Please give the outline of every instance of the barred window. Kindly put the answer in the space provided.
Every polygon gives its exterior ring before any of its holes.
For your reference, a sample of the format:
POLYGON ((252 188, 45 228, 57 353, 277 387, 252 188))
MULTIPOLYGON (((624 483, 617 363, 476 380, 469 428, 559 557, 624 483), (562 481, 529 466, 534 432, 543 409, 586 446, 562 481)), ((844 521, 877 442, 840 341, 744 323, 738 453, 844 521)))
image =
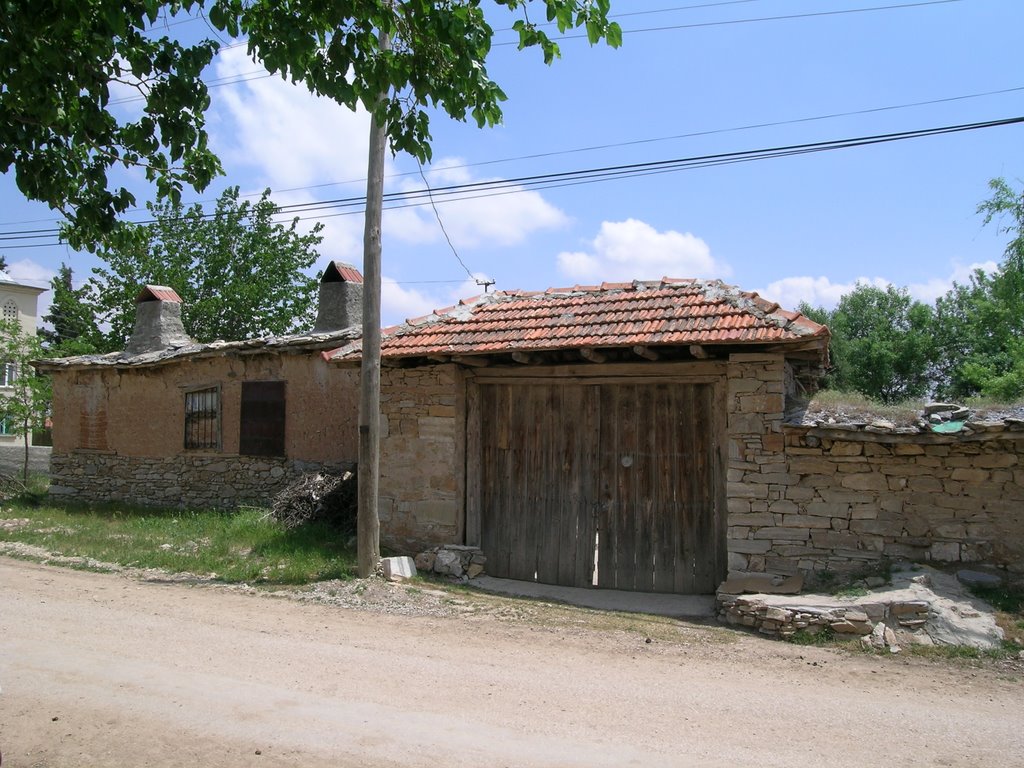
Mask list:
POLYGON ((218 387, 185 392, 185 426, 184 449, 218 449, 220 445, 220 391, 218 387))
POLYGON ((3 320, 13 322, 17 322, 19 316, 19 312, 17 306, 14 301, 9 299, 2 307, 3 320))

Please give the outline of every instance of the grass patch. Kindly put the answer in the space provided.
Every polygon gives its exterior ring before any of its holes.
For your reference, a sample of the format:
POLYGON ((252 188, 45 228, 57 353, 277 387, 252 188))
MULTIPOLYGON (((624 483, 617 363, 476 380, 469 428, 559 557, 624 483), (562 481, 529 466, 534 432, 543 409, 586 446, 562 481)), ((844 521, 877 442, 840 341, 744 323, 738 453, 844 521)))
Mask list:
POLYGON ((787 637, 784 638, 785 641, 795 645, 806 646, 821 646, 832 645, 836 643, 836 632, 830 627, 825 627, 816 632, 810 632, 805 629, 800 629, 787 637))
POLYGON ((1024 647, 1024 589, 1014 588, 1003 585, 996 587, 976 586, 971 588, 971 592, 976 596, 987 602, 996 609, 995 618, 997 623, 1003 631, 1007 642, 1024 647))
POLYGON ((835 390, 821 390, 815 393, 808 406, 808 410, 838 411, 848 416, 862 417, 866 419, 886 419, 900 425, 912 424, 918 419, 925 404, 924 400, 908 400, 900 403, 886 404, 873 400, 857 392, 846 392, 835 390))
POLYGON ((1004 640, 1000 647, 989 649, 979 649, 963 645, 912 645, 906 646, 904 650, 914 656, 933 659, 956 660, 992 660, 997 661, 1016 657, 1024 649, 1024 645, 1013 641, 1004 640))
POLYGON ((191 573, 229 583, 304 584, 320 580, 353 578, 355 571, 355 553, 335 530, 325 525, 310 524, 288 531, 266 516, 265 510, 244 508, 234 512, 166 510, 125 506, 85 507, 66 505, 42 505, 29 494, 7 502, 0 517, 29 520, 20 526, 0 529, 0 541, 17 542, 37 546, 57 555, 86 558, 130 567, 159 569, 174 573, 191 573))

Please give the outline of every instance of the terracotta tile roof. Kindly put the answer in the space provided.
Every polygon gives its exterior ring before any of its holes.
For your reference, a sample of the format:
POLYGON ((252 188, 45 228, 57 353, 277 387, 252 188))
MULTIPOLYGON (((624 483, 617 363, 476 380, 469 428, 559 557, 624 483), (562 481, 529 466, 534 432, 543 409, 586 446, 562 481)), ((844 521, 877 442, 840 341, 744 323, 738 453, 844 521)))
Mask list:
POLYGON ((321 278, 321 282, 338 281, 363 284, 363 275, 354 265, 339 261, 331 261, 325 269, 321 278))
POLYGON ((174 289, 166 286, 154 285, 145 285, 140 291, 136 299, 136 303, 148 301, 163 301, 175 303, 183 302, 174 289))
MULTIPOLYGON (((820 340, 822 351, 827 346, 828 330, 800 314, 781 309, 778 305, 718 281, 667 279, 655 282, 615 283, 548 290, 543 292, 501 291, 468 300, 383 331, 382 356, 390 358, 436 355, 467 355, 606 347, 683 345, 774 344, 820 340)), ((360 358, 360 341, 324 354, 331 361, 354 360, 360 358)))

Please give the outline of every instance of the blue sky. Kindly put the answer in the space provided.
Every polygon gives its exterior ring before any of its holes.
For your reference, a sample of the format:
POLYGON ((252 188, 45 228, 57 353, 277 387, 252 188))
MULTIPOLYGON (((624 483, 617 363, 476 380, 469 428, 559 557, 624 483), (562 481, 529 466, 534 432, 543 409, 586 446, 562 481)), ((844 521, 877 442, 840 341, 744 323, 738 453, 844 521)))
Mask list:
MULTIPOLYGON (((547 68, 536 51, 516 52, 511 32, 500 30, 487 68, 508 94, 503 126, 486 129, 434 117, 434 163, 424 170, 432 186, 743 151, 1024 116, 1024 75, 1019 64, 1019 31, 1024 28, 1024 4, 1016 0, 952 0, 944 3, 868 0, 611 0, 625 34, 622 48, 613 50, 574 39, 563 41, 563 58, 547 68), (851 13, 836 12, 896 5, 906 6, 851 13)), ((1023 124, 863 147, 437 204, 440 219, 470 274, 496 281, 496 289, 534 289, 594 282, 671 277, 718 277, 793 307, 801 300, 830 306, 859 280, 908 286, 915 297, 931 301, 976 266, 992 267, 1001 257, 1006 239, 974 213, 991 177, 1004 176, 1019 190, 1024 183, 1023 124)), ((228 174, 194 200, 212 201, 227 184, 255 194, 269 185, 278 204, 350 197, 364 192, 368 120, 273 77, 263 77, 239 45, 219 54, 206 77, 241 81, 211 88, 210 135, 228 174)), ((384 323, 391 324, 480 292, 445 240, 431 207, 388 210, 384 220, 384 323)), ((97 263, 93 257, 55 245, 28 249, 1 248, 13 276, 43 285, 65 260, 81 281, 97 263)), ((331 258, 361 264, 361 216, 322 217, 325 238, 319 269, 331 258)), ((11 176, 0 177, 0 232, 53 218, 46 206, 24 202, 11 176)), ((388 191, 422 188, 415 160, 402 156, 388 159, 388 191)), ((508 28, 513 17, 494 11, 495 29, 508 28)))

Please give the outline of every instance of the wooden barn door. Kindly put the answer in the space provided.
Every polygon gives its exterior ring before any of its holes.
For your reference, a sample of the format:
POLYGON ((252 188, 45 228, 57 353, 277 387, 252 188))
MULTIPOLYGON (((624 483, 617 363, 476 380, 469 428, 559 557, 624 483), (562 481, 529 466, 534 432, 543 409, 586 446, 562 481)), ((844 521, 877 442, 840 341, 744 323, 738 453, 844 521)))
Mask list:
POLYGON ((712 387, 708 385, 641 385, 621 384, 601 386, 600 454, 596 479, 599 485, 598 552, 598 586, 622 590, 700 594, 713 592, 721 579, 719 538, 716 534, 715 493, 712 430, 712 387))
POLYGON ((553 385, 516 386, 499 384, 480 387, 482 496, 481 534, 488 575, 569 586, 591 586, 594 568, 594 514, 596 499, 592 478, 596 467, 596 445, 598 394, 594 388, 553 385))
POLYGON ((722 544, 715 507, 715 473, 711 385, 671 384, 502 384, 479 385, 481 473, 481 537, 489 575, 568 586, 590 586, 650 592, 713 593, 721 577, 722 544))

